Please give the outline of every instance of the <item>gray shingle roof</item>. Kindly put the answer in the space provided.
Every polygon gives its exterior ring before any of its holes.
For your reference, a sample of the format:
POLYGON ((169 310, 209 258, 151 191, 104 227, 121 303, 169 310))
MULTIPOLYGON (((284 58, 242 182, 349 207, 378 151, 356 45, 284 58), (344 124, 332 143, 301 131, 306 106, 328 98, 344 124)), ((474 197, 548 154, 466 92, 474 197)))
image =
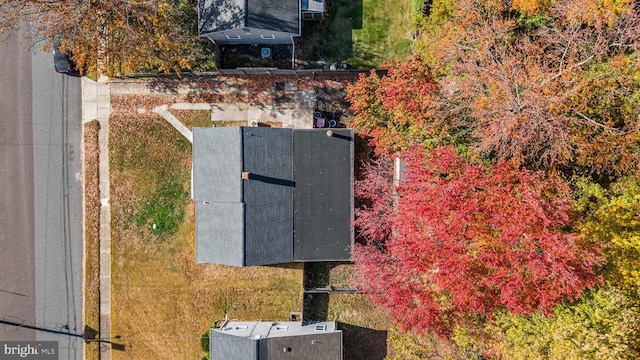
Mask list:
POLYGON ((234 127, 225 127, 221 128, 193 128, 194 139, 193 151, 193 158, 203 160, 193 162, 194 181, 193 186, 194 200, 198 201, 237 202, 242 202, 242 181, 239 175, 242 171, 243 158, 242 147, 242 128, 234 127))
POLYGON ((300 5, 298 0, 281 0, 277 1, 263 0, 198 0, 199 25, 199 33, 202 34, 246 27, 250 28, 270 30, 289 33, 299 33, 300 21, 300 5))
POLYGON ((298 0, 281 0, 277 1, 267 0, 247 0, 247 18, 246 25, 248 27, 293 33, 297 33, 299 28, 300 5, 298 0))
POLYGON ((243 180, 244 200, 246 204, 245 221, 245 257, 247 266, 291 262, 292 257, 293 201, 293 165, 291 155, 293 151, 292 129, 276 129, 257 127, 243 127, 243 163, 244 171, 252 173, 250 180, 243 180))
POLYGON ((210 331, 210 360, 225 359, 223 360, 231 359, 246 360, 259 359, 258 350, 259 342, 249 338, 235 336, 215 331, 210 331))
POLYGON ((193 192, 196 203, 196 259, 200 262, 239 266, 265 265, 298 261, 333 261, 349 259, 349 246, 353 244, 352 216, 353 152, 353 132, 349 129, 334 129, 334 136, 328 138, 324 130, 298 130, 275 128, 242 127, 238 128, 193 128, 193 192), (243 171, 251 174, 249 180, 242 180, 243 171))
POLYGON ((197 203, 196 210, 199 218, 210 220, 196 222, 196 238, 203 241, 197 241, 196 250, 196 261, 201 262, 243 266, 244 260, 244 205, 242 201, 242 182, 239 174, 242 170, 241 133, 240 128, 218 128, 217 135, 226 141, 208 141, 209 134, 205 128, 193 128, 194 138, 200 139, 194 142, 192 157, 205 160, 193 162, 193 189, 194 199, 197 203))
POLYGON ((196 202, 196 209, 197 218, 196 225, 196 261, 202 263, 211 263, 224 265, 243 266, 245 262, 244 229, 242 222, 244 218, 245 204, 239 203, 212 203, 196 202))
POLYGON ((194 199, 197 203, 196 214, 197 261, 238 266, 262 265, 291 262, 293 249, 292 242, 293 214, 293 167, 291 155, 293 151, 292 129, 280 129, 237 127, 195 128, 193 150, 193 177, 194 199), (251 180, 242 180, 242 172, 251 172, 251 180))

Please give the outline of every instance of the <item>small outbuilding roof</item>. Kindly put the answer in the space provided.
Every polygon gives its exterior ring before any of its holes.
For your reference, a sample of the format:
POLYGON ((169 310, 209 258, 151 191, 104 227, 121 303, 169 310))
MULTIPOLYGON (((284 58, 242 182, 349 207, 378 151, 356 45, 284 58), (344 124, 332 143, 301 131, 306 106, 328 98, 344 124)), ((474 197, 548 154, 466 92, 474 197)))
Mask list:
POLYGON ((335 322, 302 323, 298 322, 233 322, 226 322, 220 329, 210 329, 210 360, 225 359, 235 359, 258 360, 267 359, 272 360, 285 359, 308 360, 342 360, 342 332, 338 330, 335 322))

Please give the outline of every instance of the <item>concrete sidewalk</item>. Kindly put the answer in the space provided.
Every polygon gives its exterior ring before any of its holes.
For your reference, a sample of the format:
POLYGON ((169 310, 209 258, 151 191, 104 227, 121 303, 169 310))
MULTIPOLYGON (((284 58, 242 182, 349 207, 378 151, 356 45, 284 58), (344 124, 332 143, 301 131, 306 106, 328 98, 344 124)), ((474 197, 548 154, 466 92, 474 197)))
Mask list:
POLYGON ((105 79, 101 79, 97 82, 82 77, 82 123, 98 120, 100 125, 98 137, 99 147, 99 188, 101 205, 100 212, 100 264, 99 268, 100 314, 100 320, 99 339, 104 340, 100 342, 100 360, 111 360, 111 252, 110 223, 110 207, 109 200, 110 192, 108 139, 109 127, 109 119, 111 110, 109 85, 105 79))
MULTIPOLYGON (((288 128, 307 129, 313 128, 313 114, 316 101, 316 96, 314 92, 309 90, 293 89, 276 93, 284 96, 285 100, 261 104, 253 103, 189 102, 168 102, 160 108, 152 109, 140 109, 146 111, 153 111, 159 114, 169 121, 180 132, 184 135, 184 131, 171 120, 170 109, 183 110, 210 110, 212 125, 217 121, 239 121, 246 122, 246 126, 256 126, 260 123, 280 123, 282 127, 288 128)), ((109 85, 111 94, 118 95, 161 95, 174 96, 178 99, 183 98, 187 95, 195 97, 208 90, 185 83, 175 83, 169 82, 164 86, 158 83, 136 80, 113 80, 109 85)), ((224 94, 234 93, 239 94, 248 94, 248 90, 243 90, 233 85, 217 87, 213 92, 224 94)), ((257 92, 273 94, 277 92, 273 91, 257 92)))

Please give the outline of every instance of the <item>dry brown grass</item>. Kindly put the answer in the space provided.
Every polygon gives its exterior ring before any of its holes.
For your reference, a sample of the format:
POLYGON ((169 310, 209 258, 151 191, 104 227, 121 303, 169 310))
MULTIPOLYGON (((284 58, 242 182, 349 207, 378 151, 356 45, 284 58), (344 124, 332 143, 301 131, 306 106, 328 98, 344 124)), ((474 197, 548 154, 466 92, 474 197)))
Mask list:
MULTIPOLYGON (((390 347, 388 343, 388 330, 392 324, 386 312, 369 301, 365 294, 331 294, 328 299, 327 318, 341 323, 348 324, 343 330, 345 359, 359 360, 380 359, 382 355, 390 355, 390 347)), ((351 287, 351 280, 355 266, 351 264, 340 264, 331 268, 328 281, 331 286, 338 287, 351 287)))
POLYGON ((170 112, 185 125, 185 126, 191 130, 195 127, 210 127, 212 123, 211 118, 211 111, 207 110, 178 110, 172 109, 170 112))
MULTIPOLYGON (((303 317, 308 320, 326 320, 339 322, 343 331, 344 353, 345 359, 352 360, 379 360, 391 354, 391 344, 388 344, 388 330, 392 324, 385 311, 371 303, 365 294, 345 294, 333 293, 331 294, 315 294, 311 296, 307 295, 303 317)), ((353 264, 345 263, 307 263, 305 271, 307 288, 319 287, 352 288, 351 281, 355 268, 353 264)))
POLYGON ((112 116, 128 115, 135 116, 138 114, 140 109, 144 109, 146 111, 142 116, 148 116, 152 109, 158 106, 171 104, 175 102, 186 102, 187 100, 186 96, 179 96, 155 94, 134 95, 115 94, 111 96, 112 102, 112 116))
POLYGON ((358 326, 370 329, 381 330, 389 330, 390 322, 386 312, 371 303, 364 294, 331 294, 329 298, 328 315, 328 319, 358 326))
MULTIPOLYGON (((98 177, 99 156, 98 137, 99 125, 98 121, 93 121, 84 125, 84 188, 85 210, 85 286, 84 293, 85 325, 94 330, 99 331, 99 259, 100 201, 98 177)), ((85 345, 85 360, 99 360, 99 342, 90 342, 85 345)))
POLYGON ((239 126, 247 126, 247 121, 235 120, 217 120, 213 122, 212 126, 217 127, 239 126))
POLYGON ((348 360, 362 360, 381 359, 390 354, 390 348, 388 344, 388 330, 390 326, 390 321, 385 312, 371 303, 364 294, 330 294, 328 302, 327 319, 339 322, 343 331, 344 357, 348 360))
POLYGON ((206 354, 200 350, 199 339, 216 320, 221 319, 226 311, 230 318, 241 320, 287 320, 290 311, 301 311, 301 268, 271 267, 249 268, 237 268, 195 263, 195 241, 194 208, 188 197, 191 157, 191 145, 161 118, 152 113, 138 114, 136 108, 143 103, 146 108, 167 99, 136 100, 136 104, 127 103, 127 97, 112 98, 115 114, 110 120, 111 192, 112 216, 112 336, 121 336, 118 342, 124 345, 124 350, 113 352, 113 359, 200 359, 206 354), (183 185, 184 193, 177 195, 176 200, 184 211, 183 220, 174 234, 154 235, 145 228, 139 228, 132 219, 146 199, 170 179, 178 179, 183 185))

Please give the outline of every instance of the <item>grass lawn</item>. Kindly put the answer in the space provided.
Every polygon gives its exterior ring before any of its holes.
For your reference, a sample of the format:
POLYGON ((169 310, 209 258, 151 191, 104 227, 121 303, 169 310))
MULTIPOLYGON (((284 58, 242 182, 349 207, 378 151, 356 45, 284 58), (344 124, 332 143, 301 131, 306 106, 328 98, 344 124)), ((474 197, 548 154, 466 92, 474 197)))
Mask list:
POLYGON ((211 116, 211 112, 208 110, 171 110, 170 112, 188 128, 189 130, 193 130, 194 127, 209 127, 212 125, 211 116))
MULTIPOLYGON (((302 272, 301 267, 265 267, 237 268, 195 263, 195 242, 194 207, 189 198, 191 155, 191 144, 162 118, 150 112, 138 113, 135 107, 141 104, 131 104, 131 96, 113 95, 112 100, 112 116, 110 120, 110 160, 112 220, 112 336, 119 336, 118 343, 124 344, 124 348, 113 352, 113 359, 199 359, 206 355, 200 348, 200 338, 215 321, 221 319, 226 312, 232 320, 287 320, 291 311, 302 311, 302 272)), ((204 113, 181 111, 175 115, 191 127, 208 123, 204 113)), ((144 98, 144 106, 149 109, 162 103, 163 99, 153 100, 150 95, 144 98)))
MULTIPOLYGON (((324 20, 316 21, 304 21, 303 26, 303 35, 297 51, 298 58, 311 63, 323 59, 328 63, 345 60, 352 66, 363 68, 372 68, 381 65, 385 60, 404 59, 412 54, 412 41, 408 34, 413 31, 411 20, 410 0, 387 1, 379 0, 362 0, 358 1, 342 0, 331 0, 329 11, 324 20)), ((300 65, 304 68, 304 61, 300 65)))

